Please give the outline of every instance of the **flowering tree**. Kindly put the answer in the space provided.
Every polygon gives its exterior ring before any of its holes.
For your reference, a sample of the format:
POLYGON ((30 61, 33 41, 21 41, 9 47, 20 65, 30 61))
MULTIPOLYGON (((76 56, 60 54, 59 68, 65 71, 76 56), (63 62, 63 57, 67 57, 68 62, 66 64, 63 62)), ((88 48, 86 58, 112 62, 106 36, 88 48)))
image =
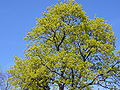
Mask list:
POLYGON ((21 59, 17 57, 15 57, 15 64, 8 72, 13 76, 9 78, 9 80, 11 84, 24 90, 50 90, 50 87, 56 85, 59 87, 59 90, 63 90, 67 88, 71 90, 91 90, 94 85, 102 86, 102 87, 110 89, 114 89, 120 85, 119 83, 120 69, 119 70, 120 62, 119 53, 120 51, 116 51, 115 42, 116 39, 112 30, 111 25, 110 25, 104 20, 95 16, 94 19, 89 19, 85 14, 85 13, 82 8, 78 3, 73 0, 69 0, 62 3, 62 2, 55 5, 51 7, 48 7, 46 12, 42 13, 45 17, 38 18, 37 21, 36 25, 32 30, 31 32, 28 32, 25 38, 26 40, 30 41, 30 43, 25 51, 25 55, 24 59, 21 59))

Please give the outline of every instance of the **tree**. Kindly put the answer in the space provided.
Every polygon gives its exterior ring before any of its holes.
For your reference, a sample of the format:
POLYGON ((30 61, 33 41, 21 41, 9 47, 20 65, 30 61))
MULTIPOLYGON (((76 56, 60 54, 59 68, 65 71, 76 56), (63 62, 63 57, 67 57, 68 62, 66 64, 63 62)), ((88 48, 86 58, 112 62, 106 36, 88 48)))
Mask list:
POLYGON ((9 75, 4 73, 0 72, 0 90, 9 90, 12 86, 8 83, 7 78, 8 80, 9 75))
POLYGON ((4 80, 4 76, 0 71, 0 88, 2 85, 4 80))
POLYGON ((15 64, 8 72, 13 76, 8 80, 12 83, 11 84, 17 87, 21 87, 22 90, 50 90, 50 87, 56 85, 59 87, 59 90, 63 90, 67 88, 71 90, 91 90, 94 85, 103 86, 101 87, 107 88, 112 90, 120 86, 119 78, 120 76, 120 68, 119 70, 120 62, 120 54, 119 56, 120 51, 116 51, 115 43, 116 39, 112 30, 111 25, 107 23, 108 22, 102 19, 103 18, 94 17, 94 19, 89 19, 86 15, 82 8, 78 3, 73 0, 69 0, 62 3, 63 2, 61 2, 53 6, 47 8, 47 10, 43 13, 44 17, 38 18, 37 21, 36 25, 32 30, 32 31, 27 33, 25 39, 30 42, 25 51, 25 55, 24 59, 21 59, 17 57, 15 57, 15 64))

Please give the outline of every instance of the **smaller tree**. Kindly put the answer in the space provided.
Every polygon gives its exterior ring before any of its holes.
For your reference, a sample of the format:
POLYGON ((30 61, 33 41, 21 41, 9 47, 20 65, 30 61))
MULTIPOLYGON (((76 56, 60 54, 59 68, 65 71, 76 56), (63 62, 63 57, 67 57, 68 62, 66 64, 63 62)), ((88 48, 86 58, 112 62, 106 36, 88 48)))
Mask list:
POLYGON ((0 87, 3 86, 4 78, 3 72, 2 74, 0 71, 0 87))
POLYGON ((13 86, 11 85, 10 85, 8 81, 9 75, 8 73, 4 73, 0 72, 0 90, 8 90, 13 86))

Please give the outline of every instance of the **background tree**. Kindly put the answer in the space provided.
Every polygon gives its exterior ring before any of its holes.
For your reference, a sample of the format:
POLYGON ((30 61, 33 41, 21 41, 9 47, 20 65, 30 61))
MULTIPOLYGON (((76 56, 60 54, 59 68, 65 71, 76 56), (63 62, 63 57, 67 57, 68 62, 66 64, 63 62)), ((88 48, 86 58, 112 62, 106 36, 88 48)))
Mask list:
POLYGON ((4 76, 0 71, 0 87, 3 86, 4 76))
POLYGON ((73 0, 68 0, 63 3, 59 3, 55 5, 50 7, 43 13, 44 17, 38 18, 37 21, 36 25, 32 30, 31 32, 28 32, 25 38, 26 40, 30 41, 30 43, 25 51, 25 55, 24 59, 21 59, 17 57, 15 57, 15 65, 8 71, 12 76, 9 80, 11 84, 17 87, 21 87, 22 90, 49 90, 51 86, 57 85, 59 88, 59 90, 63 90, 67 88, 71 90, 91 90, 93 85, 96 85, 101 86, 105 88, 111 89, 115 89, 120 85, 119 82, 120 71, 119 68, 120 64, 120 60, 119 55, 120 51, 116 51, 115 42, 116 39, 112 30, 111 25, 107 23, 108 22, 102 19, 103 18, 94 17, 94 19, 89 19, 85 14, 85 13, 82 8, 78 3, 73 0))
POLYGON ((12 87, 9 83, 7 79, 8 79, 9 75, 10 74, 0 72, 0 90, 8 90, 12 87))

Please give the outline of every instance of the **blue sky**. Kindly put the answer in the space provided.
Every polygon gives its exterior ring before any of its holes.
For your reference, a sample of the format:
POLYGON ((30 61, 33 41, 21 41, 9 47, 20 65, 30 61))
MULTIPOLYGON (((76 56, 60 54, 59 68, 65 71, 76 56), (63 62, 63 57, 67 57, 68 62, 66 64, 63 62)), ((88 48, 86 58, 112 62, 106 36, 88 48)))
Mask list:
MULTIPOLYGON (((2 71, 6 70, 7 69, 12 65, 14 64, 14 56, 24 57, 23 56, 23 50, 25 49, 27 42, 23 40, 23 38, 28 30, 29 32, 31 28, 35 26, 36 17, 37 18, 41 17, 41 11, 42 13, 45 9, 47 7, 56 3, 57 3, 57 0, 0 0, 0 34, 1 32, 0 39, 0 52, 1 50, 0 57, 0 67, 2 71)), ((117 46, 119 46, 120 42, 120 35, 119 37, 120 31, 119 32, 120 24, 120 0, 76 0, 78 3, 83 5, 83 8, 86 12, 89 17, 92 18, 93 18, 95 14, 96 16, 104 18, 104 19, 109 21, 109 23, 113 26, 113 30, 115 33, 115 37, 116 35, 118 39, 117 42, 117 46)), ((62 1, 64 0, 60 0, 62 1)))

